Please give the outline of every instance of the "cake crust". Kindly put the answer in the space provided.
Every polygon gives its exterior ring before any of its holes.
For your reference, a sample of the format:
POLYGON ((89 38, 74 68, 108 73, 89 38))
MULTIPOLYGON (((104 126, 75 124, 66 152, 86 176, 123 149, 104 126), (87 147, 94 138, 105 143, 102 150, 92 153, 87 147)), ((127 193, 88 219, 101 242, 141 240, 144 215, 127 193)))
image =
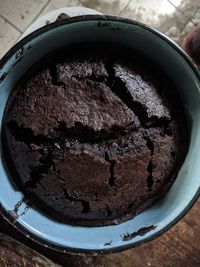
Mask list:
POLYGON ((186 154, 187 142, 187 134, 184 113, 181 102, 173 90, 173 85, 164 78, 144 65, 142 61, 136 62, 115 56, 101 55, 96 50, 92 55, 82 51, 79 55, 69 54, 55 62, 47 63, 14 89, 7 104, 4 116, 3 138, 6 151, 6 162, 14 178, 28 197, 32 199, 33 203, 54 218, 66 223, 81 225, 104 225, 122 222, 136 215, 151 205, 165 194, 175 179, 186 154), (174 102, 179 109, 175 113, 174 102), (165 91, 170 88, 169 96, 165 91))

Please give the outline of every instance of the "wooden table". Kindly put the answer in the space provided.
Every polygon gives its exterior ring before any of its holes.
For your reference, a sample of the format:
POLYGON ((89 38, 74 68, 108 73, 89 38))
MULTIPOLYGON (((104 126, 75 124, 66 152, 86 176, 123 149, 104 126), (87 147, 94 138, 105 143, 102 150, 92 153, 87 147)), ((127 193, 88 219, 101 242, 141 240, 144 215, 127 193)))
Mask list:
MULTIPOLYGON (((113 264, 113 266, 142 267, 150 266, 151 267, 191 267, 200 267, 200 198, 198 201, 189 213, 177 224, 173 227, 169 231, 153 241, 152 241, 134 249, 128 250, 114 255, 110 255, 106 256, 104 261, 109 262, 110 260, 113 264)), ((108 264, 104 266, 111 266, 108 264)))
MULTIPOLYGON (((51 259, 65 267, 76 267, 80 266, 83 267, 87 266, 96 267, 149 267, 200 267, 200 198, 192 209, 182 220, 169 230, 169 231, 153 241, 147 243, 136 248, 131 249, 118 253, 117 253, 95 257, 87 256, 81 256, 58 253, 40 246, 24 237, 13 229, 1 219, 1 231, 8 234, 51 259)), ((0 258, 0 266, 4 267, 1 262, 1 255, 0 258)), ((12 250, 16 250, 15 246, 12 250)))

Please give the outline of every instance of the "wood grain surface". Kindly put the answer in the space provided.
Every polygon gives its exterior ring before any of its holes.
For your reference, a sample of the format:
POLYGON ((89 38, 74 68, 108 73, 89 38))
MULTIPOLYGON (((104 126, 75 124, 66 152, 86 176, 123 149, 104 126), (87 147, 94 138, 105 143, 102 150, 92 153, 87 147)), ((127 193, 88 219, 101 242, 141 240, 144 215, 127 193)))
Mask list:
POLYGON ((0 233, 0 266, 3 267, 59 267, 60 265, 55 264, 51 261, 45 257, 33 250, 23 244, 22 243, 15 240, 7 235, 3 233, 0 233))
MULTIPOLYGON (((43 247, 27 239, 2 220, 0 221, 1 231, 8 234, 51 259, 56 262, 65 267, 83 267, 87 266, 92 267, 156 267, 200 267, 200 198, 187 215, 167 232, 158 238, 141 246, 118 253, 94 257, 88 256, 82 256, 59 253, 43 247)), ((5 252, 3 256, 0 252, 0 267, 4 267, 2 263, 2 257, 5 258, 5 252)), ((7 267, 12 267, 16 265, 4 265, 7 267)), ((0 251, 2 250, 2 244, 0 241, 0 251)), ((49 267, 49 265, 44 265, 45 267, 49 267)), ((20 266, 26 266, 25 264, 20 266)), ((52 262, 52 267, 54 266, 52 262)))

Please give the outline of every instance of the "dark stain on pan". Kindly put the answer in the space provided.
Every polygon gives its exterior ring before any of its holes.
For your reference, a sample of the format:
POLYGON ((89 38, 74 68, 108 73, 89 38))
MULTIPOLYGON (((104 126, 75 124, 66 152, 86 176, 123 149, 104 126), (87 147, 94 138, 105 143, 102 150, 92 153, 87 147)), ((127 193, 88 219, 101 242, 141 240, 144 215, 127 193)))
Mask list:
POLYGON ((111 246, 112 242, 113 241, 106 241, 108 242, 104 243, 104 246, 111 246))
POLYGON ((138 230, 138 231, 131 233, 127 233, 123 234, 122 239, 122 241, 128 241, 138 236, 142 236, 149 232, 150 231, 154 230, 157 226, 153 225, 150 226, 146 227, 143 227, 138 230))
POLYGON ((14 209, 12 210, 7 211, 7 213, 9 213, 11 217, 12 217, 16 220, 21 216, 22 216, 30 209, 31 205, 29 201, 29 200, 24 197, 21 200, 16 203, 14 209), (19 214, 19 210, 20 208, 23 204, 27 204, 26 205, 24 208, 24 210, 20 213, 22 214, 19 214))
POLYGON ((22 60, 24 56, 20 56, 22 57, 18 58, 12 66, 11 69, 12 70, 15 65, 22 60))
POLYGON ((32 207, 31 203, 27 200, 26 201, 26 206, 24 208, 23 212, 19 215, 20 217, 26 214, 28 210, 32 207))
POLYGON ((16 53, 15 56, 16 60, 17 60, 22 57, 23 57, 27 50, 28 51, 31 47, 31 45, 26 46, 28 47, 23 46, 21 47, 20 48, 16 53))
POLYGON ((24 46, 19 49, 16 53, 15 58, 15 60, 14 64, 13 64, 8 72, 4 72, 0 77, 0 83, 3 82, 7 75, 11 72, 13 68, 17 63, 23 59, 24 55, 31 47, 31 45, 26 46, 28 47, 24 47, 24 46))
POLYGON ((15 56, 15 57, 17 61, 19 57, 20 58, 24 55, 24 51, 25 49, 23 45, 16 53, 15 56))
POLYGON ((26 201, 25 197, 24 196, 21 200, 16 203, 14 208, 13 212, 18 213, 19 209, 24 202, 26 201))
POLYGON ((32 206, 30 202, 31 201, 26 200, 26 207, 25 205, 24 209, 20 215, 19 214, 20 217, 26 214, 27 212, 32 206))
POLYGON ((111 23, 102 21, 98 21, 97 24, 98 27, 110 27, 110 30, 113 31, 117 31, 121 30, 121 27, 118 26, 114 27, 116 26, 111 26, 111 23))
POLYGON ((100 21, 98 21, 97 24, 98 27, 108 27, 112 24, 110 22, 100 21))

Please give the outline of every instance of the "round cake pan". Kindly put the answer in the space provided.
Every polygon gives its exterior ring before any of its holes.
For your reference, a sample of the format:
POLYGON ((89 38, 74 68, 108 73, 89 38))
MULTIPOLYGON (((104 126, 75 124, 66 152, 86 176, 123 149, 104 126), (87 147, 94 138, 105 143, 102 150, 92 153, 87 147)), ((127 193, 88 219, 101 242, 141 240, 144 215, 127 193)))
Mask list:
POLYGON ((200 191, 200 172, 199 168, 200 156, 200 79, 198 71, 189 58, 177 45, 162 34, 147 26, 131 20, 115 17, 99 15, 88 15, 71 18, 65 21, 59 21, 45 26, 32 33, 17 43, 4 57, 0 62, 0 120, 2 120, 6 102, 13 88, 27 70, 49 52, 64 46, 80 43, 95 42, 103 42, 119 44, 137 51, 151 58, 174 82, 182 100, 187 117, 189 136, 189 148, 187 156, 171 189, 160 201, 134 218, 118 225, 114 225, 98 227, 84 227, 65 224, 59 222, 46 215, 29 203, 12 179, 4 161, 4 155, 7 151, 2 151, 2 141, 0 141, 0 210, 4 218, 28 237, 46 246, 65 252, 65 251, 91 253, 99 253, 117 251, 135 246, 157 237, 167 230, 181 218, 192 206, 198 198, 200 191))

